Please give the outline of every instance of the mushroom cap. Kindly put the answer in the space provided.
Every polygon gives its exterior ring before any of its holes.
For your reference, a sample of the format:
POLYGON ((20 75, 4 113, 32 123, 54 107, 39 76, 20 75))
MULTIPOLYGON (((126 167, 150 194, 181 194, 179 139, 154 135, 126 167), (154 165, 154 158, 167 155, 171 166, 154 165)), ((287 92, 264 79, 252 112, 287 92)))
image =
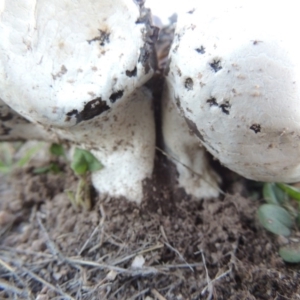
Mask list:
POLYGON ((300 21, 297 15, 296 3, 272 2, 271 9, 269 2, 245 1, 221 1, 201 2, 195 10, 187 14, 179 15, 179 20, 170 54, 170 64, 168 69, 167 82, 179 110, 193 132, 201 141, 206 148, 227 167, 248 178, 263 181, 277 181, 294 182, 300 180, 300 46, 297 38, 300 21))
POLYGON ((56 135, 49 133, 49 131, 42 126, 38 124, 34 124, 30 122, 26 119, 21 116, 13 110, 5 103, 0 99, 0 141, 28 140, 32 139, 33 140, 42 140, 49 136, 49 140, 56 140, 56 135))
POLYGON ((0 10, 0 97, 20 114, 32 121, 55 126, 67 127, 100 114, 124 99, 151 77, 153 72, 150 63, 151 50, 149 46, 148 33, 149 25, 146 20, 141 18, 141 11, 139 6, 131 0, 87 0, 55 0, 51 1, 43 0, 23 0, 17 1, 3 0, 0 10))

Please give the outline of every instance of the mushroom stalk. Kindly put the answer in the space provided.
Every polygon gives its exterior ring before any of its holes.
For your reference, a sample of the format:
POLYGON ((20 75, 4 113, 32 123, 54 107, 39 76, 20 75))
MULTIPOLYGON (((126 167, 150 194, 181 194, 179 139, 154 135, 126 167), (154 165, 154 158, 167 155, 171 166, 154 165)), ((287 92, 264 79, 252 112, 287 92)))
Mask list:
POLYGON ((153 111, 152 106, 152 96, 150 92, 147 88, 140 88, 128 97, 128 101, 119 105, 110 114, 109 112, 99 117, 66 129, 56 130, 56 133, 60 138, 69 140, 92 152, 95 156, 104 166, 102 170, 92 173, 92 181, 95 188, 101 193, 116 197, 125 197, 126 199, 140 203, 143 198, 143 182, 152 177, 155 148, 155 128, 153 111))
POLYGON ((162 124, 164 143, 166 152, 169 154, 169 159, 175 164, 178 174, 178 186, 185 189, 186 193, 192 195, 197 198, 206 198, 217 197, 219 193, 219 188, 220 178, 213 170, 209 164, 206 149, 201 144, 197 138, 190 130, 184 119, 179 115, 175 105, 172 101, 172 94, 170 94, 167 86, 165 86, 163 97, 162 110, 162 124))

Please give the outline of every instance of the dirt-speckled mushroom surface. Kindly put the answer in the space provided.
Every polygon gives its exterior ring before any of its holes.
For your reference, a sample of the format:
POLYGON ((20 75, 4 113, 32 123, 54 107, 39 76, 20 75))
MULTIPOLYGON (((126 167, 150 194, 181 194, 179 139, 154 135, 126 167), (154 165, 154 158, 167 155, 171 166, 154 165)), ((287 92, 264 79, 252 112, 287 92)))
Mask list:
POLYGON ((10 1, 3 1, 0 10, 0 115, 5 116, 1 120, 0 139, 9 139, 28 138, 61 141, 67 140, 92 152, 104 164, 104 169, 93 174, 93 183, 96 189, 102 193, 125 198, 132 201, 140 202, 143 198, 143 181, 151 177, 154 163, 155 139, 155 129, 151 93, 141 86, 153 76, 155 63, 153 46, 155 28, 151 24, 150 12, 140 2, 129 0, 73 1, 69 0, 59 1, 32 0, 10 1), (18 114, 25 118, 16 123, 18 114), (14 116, 14 120, 7 120, 7 114, 14 116), (26 119, 38 125, 27 124, 26 119))
POLYGON ((150 51, 148 43, 147 19, 141 13, 139 6, 130 0, 104 1, 43 1, 4 1, 4 8, 1 14, 0 33, 1 37, 0 46, 0 80, 1 84, 0 97, 18 112, 32 120, 57 126, 70 126, 100 114, 112 107, 125 98, 152 76, 153 71, 150 64, 150 51))
POLYGON ((300 177, 299 157, 300 153, 299 139, 300 135, 300 45, 297 40, 299 20, 295 3, 287 5, 283 2, 274 3, 260 2, 259 7, 255 1, 213 1, 202 8, 200 4, 191 11, 179 15, 174 41, 170 53, 170 64, 167 78, 168 88, 181 114, 186 120, 190 128, 208 150, 226 166, 248 178, 263 181, 298 181, 300 177))

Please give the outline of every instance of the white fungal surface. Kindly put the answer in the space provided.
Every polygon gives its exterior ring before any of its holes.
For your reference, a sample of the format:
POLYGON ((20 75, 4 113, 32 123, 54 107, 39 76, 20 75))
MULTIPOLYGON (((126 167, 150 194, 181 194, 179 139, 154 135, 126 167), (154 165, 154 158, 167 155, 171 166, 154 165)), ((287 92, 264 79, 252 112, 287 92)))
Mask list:
POLYGON ((152 97, 150 91, 145 88, 140 88, 130 95, 128 102, 117 106, 115 110, 111 113, 107 112, 102 116, 70 128, 70 130, 62 130, 59 134, 80 144, 83 148, 92 149, 91 151, 96 157, 104 165, 103 169, 92 174, 92 181, 95 188, 102 194, 112 195, 115 197, 124 197, 128 200, 140 203, 143 198, 143 187, 147 179, 151 178, 153 170, 155 147, 155 127, 152 106, 152 97))
POLYGON ((296 3, 272 2, 272 9, 267 2, 243 1, 212 1, 205 6, 199 6, 194 12, 179 16, 174 42, 170 54, 170 64, 167 79, 168 87, 180 112, 186 119, 191 129, 207 149, 227 167, 248 178, 263 181, 277 181, 294 182, 300 180, 300 143, 300 44, 297 39, 300 23, 297 13, 296 3))
POLYGON ((186 193, 192 195, 197 198, 204 198, 217 197, 219 193, 219 187, 220 179, 210 166, 206 149, 201 144, 198 139, 191 131, 183 118, 179 115, 166 86, 163 94, 162 121, 162 126, 165 149, 169 156, 175 165, 178 173, 178 185, 185 189, 186 193))
MULTIPOLYGON (((154 75, 153 40, 156 30, 151 24, 149 15, 143 6, 143 1, 121 0, 75 0, 1 0, 0 8, 0 139, 30 138, 58 141, 69 141, 92 152, 104 164, 104 169, 92 175, 92 179, 95 187, 100 193, 139 202, 143 199, 143 190, 152 176, 155 151, 155 129, 151 92, 143 85, 154 75)), ((253 0, 204 1, 188 0, 174 5, 161 3, 161 16, 156 8, 155 14, 161 17, 166 6, 165 16, 178 13, 178 22, 166 72, 166 81, 162 106, 162 129, 166 150, 175 164, 178 172, 178 183, 186 192, 199 198, 217 196, 219 179, 209 166, 204 149, 200 143, 227 167, 246 177, 254 180, 295 182, 300 180, 300 44, 297 40, 300 23, 296 3, 264 2, 253 0)), ((149 0, 147 7, 155 5, 149 0)))
POLYGON ((140 202, 143 198, 143 183, 152 176, 155 147, 155 129, 151 94, 146 88, 140 87, 153 76, 152 57, 152 28, 145 10, 132 0, 87 0, 56 0, 52 1, 40 0, 6 0, 1 2, 0 9, 0 102, 0 122, 1 128, 0 139, 27 138, 61 141, 68 140, 81 147, 91 151, 104 164, 104 169, 92 175, 93 184, 100 193, 115 197, 124 197, 132 201, 140 202), (23 127, 16 125, 15 120, 19 120, 23 127), (29 125, 26 119, 34 123, 29 125), (11 108, 17 112, 12 114, 11 108))
POLYGON ((139 6, 131 0, 113 0, 86 1, 56 0, 52 1, 40 0, 6 0, 0 16, 0 84, 0 97, 16 111, 30 120, 62 127, 71 126, 88 117, 80 114, 89 102, 98 99, 97 106, 93 114, 98 114, 103 110, 113 107, 116 103, 129 95, 139 86, 146 82, 153 74, 148 57, 150 51, 147 42, 147 25, 140 20, 141 16, 139 6))

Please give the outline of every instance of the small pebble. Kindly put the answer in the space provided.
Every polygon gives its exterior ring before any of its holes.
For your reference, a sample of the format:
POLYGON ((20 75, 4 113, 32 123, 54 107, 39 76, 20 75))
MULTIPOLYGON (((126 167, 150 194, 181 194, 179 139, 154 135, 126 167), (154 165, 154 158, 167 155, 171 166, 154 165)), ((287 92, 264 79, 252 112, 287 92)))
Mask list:
POLYGON ((10 223, 15 219, 14 215, 8 212, 4 211, 0 211, 0 224, 1 226, 6 225, 10 223))

